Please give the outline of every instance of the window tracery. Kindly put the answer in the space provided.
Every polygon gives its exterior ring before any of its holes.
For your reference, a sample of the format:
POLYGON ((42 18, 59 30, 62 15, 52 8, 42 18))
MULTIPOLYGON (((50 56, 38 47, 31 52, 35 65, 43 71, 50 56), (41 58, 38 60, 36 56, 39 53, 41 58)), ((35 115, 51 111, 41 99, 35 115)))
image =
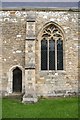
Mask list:
POLYGON ((41 44, 41 70, 63 70, 63 35, 61 31, 56 25, 52 24, 51 24, 48 26, 43 30, 41 44))

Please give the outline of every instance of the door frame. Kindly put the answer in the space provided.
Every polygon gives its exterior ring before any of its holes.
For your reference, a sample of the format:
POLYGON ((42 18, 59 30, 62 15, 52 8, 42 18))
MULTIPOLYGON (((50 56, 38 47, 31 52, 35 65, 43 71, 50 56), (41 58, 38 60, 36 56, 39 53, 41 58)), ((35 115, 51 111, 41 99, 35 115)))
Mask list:
POLYGON ((18 65, 14 65, 16 66, 12 66, 9 70, 8 77, 8 81, 7 90, 8 94, 13 93, 13 71, 17 66, 22 72, 22 93, 26 92, 25 91, 25 78, 24 80, 25 76, 24 77, 25 73, 24 75, 25 72, 22 66, 18 65))

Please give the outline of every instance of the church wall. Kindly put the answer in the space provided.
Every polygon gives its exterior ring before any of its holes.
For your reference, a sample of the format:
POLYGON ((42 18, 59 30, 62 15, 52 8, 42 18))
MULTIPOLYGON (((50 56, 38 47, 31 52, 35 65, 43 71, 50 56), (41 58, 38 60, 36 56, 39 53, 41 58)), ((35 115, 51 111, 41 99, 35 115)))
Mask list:
MULTIPOLYGON (((77 92, 78 88, 78 14, 77 12, 65 11, 45 11, 35 11, 37 10, 31 12, 34 14, 36 13, 36 17, 35 28, 36 36, 35 43, 36 41, 35 50, 35 77, 36 91, 38 96, 42 95, 43 96, 47 96, 66 95, 71 93, 69 92, 77 92), (58 71, 41 71, 40 62, 40 55, 41 57, 40 50, 40 42, 41 38, 40 34, 43 27, 46 23, 51 22, 51 21, 58 24, 63 29, 64 33, 64 41, 63 39, 64 45, 64 70, 58 71)), ((2 85, 3 91, 7 91, 9 86, 8 84, 9 76, 11 68, 17 65, 18 66, 22 66, 23 69, 25 69, 25 48, 26 28, 26 22, 27 12, 30 12, 28 11, 20 11, 15 10, 11 11, 0 11, 0 16, 1 16, 0 20, 2 28, 2 72, 2 85)))
POLYGON ((48 22, 52 21, 56 23, 61 26, 64 31, 64 41, 63 39, 64 45, 64 70, 62 71, 56 71, 58 72, 52 71, 41 71, 40 66, 40 62, 38 58, 40 58, 39 39, 36 42, 36 55, 37 53, 36 59, 36 76, 37 88, 39 92, 38 94, 48 96, 46 95, 50 96, 63 95, 71 94, 71 92, 77 92, 78 88, 78 56, 78 14, 75 12, 53 12, 55 13, 50 12, 44 13, 46 12, 40 12, 38 15, 36 24, 36 28, 40 30, 43 26, 44 25, 48 22))
POLYGON ((25 50, 24 52, 25 48, 25 38, 26 26, 25 21, 22 21, 21 18, 14 14, 18 12, 14 12, 16 11, 9 12, 5 11, 7 12, 3 12, 2 30, 2 35, 3 39, 2 46, 2 72, 3 70, 2 77, 2 85, 3 91, 7 90, 9 86, 8 85, 9 78, 10 76, 10 72, 11 68, 12 68, 17 65, 18 66, 22 66, 24 68, 25 61, 24 59, 25 55, 24 57, 25 50))

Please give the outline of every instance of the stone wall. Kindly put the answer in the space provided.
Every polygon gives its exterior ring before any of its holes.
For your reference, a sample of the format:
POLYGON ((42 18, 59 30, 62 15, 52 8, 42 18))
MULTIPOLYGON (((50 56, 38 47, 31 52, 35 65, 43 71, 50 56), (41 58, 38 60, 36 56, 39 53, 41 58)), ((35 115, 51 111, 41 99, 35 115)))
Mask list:
POLYGON ((2 68, 3 72, 2 77, 2 84, 3 82, 2 86, 3 90, 7 90, 8 83, 9 77, 9 73, 11 68, 17 65, 20 66, 22 66, 24 68, 25 61, 24 59, 25 55, 24 57, 25 40, 26 26, 26 21, 22 20, 17 11, 7 11, 0 13, 3 15, 2 20, 2 35, 3 39, 2 48, 2 56, 3 54, 2 61, 2 68))
MULTIPOLYGON (((21 66, 23 69, 23 79, 25 76, 25 71, 24 73, 25 67, 25 49, 26 29, 27 14, 30 12, 31 12, 33 16, 34 14, 36 15, 35 24, 35 37, 36 35, 35 42, 35 78, 36 92, 38 96, 49 96, 66 95, 71 93, 72 91, 73 93, 78 91, 78 47, 78 13, 77 11, 61 10, 50 10, 44 9, 46 10, 28 10, 24 11, 18 10, 10 10, 0 11, 0 19, 2 30, 2 69, 0 67, 0 70, 2 70, 2 84, 3 91, 8 91, 9 85, 8 85, 10 77, 10 70, 16 66, 21 66), (40 62, 41 64, 40 57, 41 56, 40 49, 41 33, 46 24, 52 22, 57 24, 63 29, 64 33, 64 70, 60 71, 41 71, 40 62)), ((24 85, 25 87, 25 82, 24 85)))
MULTIPOLYGON (((72 92, 77 92, 78 88, 78 14, 75 12, 57 12, 53 12, 49 11, 51 12, 41 12, 37 13, 38 15, 37 19, 36 20, 36 30, 38 31, 48 22, 52 21, 56 23, 61 26, 64 31, 64 63, 64 71, 56 71, 58 72, 52 71, 41 71, 40 66, 40 59, 37 59, 38 58, 40 58, 40 51, 39 46, 40 36, 38 37, 38 41, 36 43, 36 50, 37 50, 36 54, 37 54, 36 61, 36 72, 37 88, 39 92, 38 94, 43 95, 56 96, 56 94, 61 95, 65 94, 72 92)), ((37 36, 38 34, 40 32, 37 32, 37 36)))

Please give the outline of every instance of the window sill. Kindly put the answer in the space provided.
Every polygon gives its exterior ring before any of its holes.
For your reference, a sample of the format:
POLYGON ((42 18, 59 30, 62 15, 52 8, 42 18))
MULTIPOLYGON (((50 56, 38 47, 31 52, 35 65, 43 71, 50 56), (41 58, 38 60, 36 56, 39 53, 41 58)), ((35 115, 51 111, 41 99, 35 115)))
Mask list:
POLYGON ((57 75, 61 73, 64 74, 66 74, 66 71, 64 70, 56 70, 58 71, 52 70, 40 70, 40 73, 44 73, 51 74, 49 73, 57 75))

